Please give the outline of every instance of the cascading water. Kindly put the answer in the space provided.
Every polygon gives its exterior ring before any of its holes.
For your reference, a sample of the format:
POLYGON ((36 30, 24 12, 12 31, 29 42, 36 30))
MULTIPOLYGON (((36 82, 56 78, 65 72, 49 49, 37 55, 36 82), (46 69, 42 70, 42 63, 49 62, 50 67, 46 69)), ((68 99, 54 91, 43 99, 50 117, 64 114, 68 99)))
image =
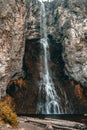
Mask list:
MULTIPOLYGON (((47 35, 46 15, 45 7, 44 2, 43 2, 40 0, 41 6, 41 14, 40 25, 41 41, 40 39, 41 47, 41 59, 40 57, 41 61, 42 66, 43 65, 41 69, 40 76, 41 80, 39 84, 39 96, 37 108, 37 113, 48 114, 58 114, 65 113, 65 111, 68 111, 66 110, 64 111, 64 110, 61 103, 61 98, 57 95, 54 84, 52 80, 51 74, 51 70, 49 68, 50 56, 49 47, 47 35)), ((65 96, 63 97, 66 98, 65 100, 67 101, 67 98, 65 92, 61 95, 65 96)), ((62 91, 61 88, 60 91, 62 91)))
POLYGON ((48 114, 53 113, 57 114, 55 113, 61 113, 60 108, 60 104, 59 106, 60 102, 59 104, 60 101, 56 93, 55 89, 54 84, 50 75, 49 67, 48 66, 48 62, 50 59, 49 49, 49 45, 47 39, 47 31, 46 20, 45 7, 43 2, 41 2, 41 20, 40 24, 42 25, 40 25, 41 31, 41 44, 43 51, 43 56, 41 58, 44 67, 41 73, 41 79, 39 91, 41 91, 43 89, 44 92, 46 97, 45 102, 43 105, 42 102, 39 102, 39 111, 41 111, 41 113, 46 113, 48 114))

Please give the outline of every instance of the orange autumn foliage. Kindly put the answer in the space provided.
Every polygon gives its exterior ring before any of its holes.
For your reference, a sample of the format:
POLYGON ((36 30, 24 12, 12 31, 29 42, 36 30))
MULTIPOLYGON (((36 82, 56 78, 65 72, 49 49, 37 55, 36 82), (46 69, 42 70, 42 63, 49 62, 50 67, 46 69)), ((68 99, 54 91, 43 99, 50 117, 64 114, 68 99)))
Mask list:
POLYGON ((25 86, 25 83, 22 78, 21 78, 17 80, 17 82, 19 86, 20 87, 25 86))
POLYGON ((18 85, 21 89, 22 86, 26 86, 26 84, 24 80, 22 79, 24 78, 20 78, 16 80, 11 80, 8 85, 9 86, 11 86, 14 82, 14 85, 18 85))
POLYGON ((75 93, 78 98, 81 99, 83 98, 83 90, 79 84, 75 85, 75 93))

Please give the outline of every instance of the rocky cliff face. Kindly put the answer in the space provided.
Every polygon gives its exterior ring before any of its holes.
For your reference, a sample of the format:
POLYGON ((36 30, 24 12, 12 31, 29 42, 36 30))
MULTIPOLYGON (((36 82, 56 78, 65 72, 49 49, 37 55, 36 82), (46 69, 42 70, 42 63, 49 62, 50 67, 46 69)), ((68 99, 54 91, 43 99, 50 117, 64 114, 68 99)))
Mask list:
MULTIPOLYGON (((37 97, 38 95, 37 80, 41 80, 38 74, 37 74, 41 65, 39 62, 40 48, 40 44, 39 46, 40 40, 40 2, 37 0, 29 0, 25 1, 17 0, 13 1, 9 0, 6 1, 0 0, 0 84, 1 92, 0 96, 4 96, 6 91, 6 86, 10 80, 14 80, 9 86, 8 93, 10 93, 15 99, 17 111, 19 113, 31 113, 35 113, 36 111, 37 97), (19 82, 23 82, 20 79, 15 81, 14 79, 18 79, 19 77, 23 77, 23 73, 22 66, 23 66, 26 73, 25 84, 19 82), (15 94, 15 86, 17 91, 15 94), (24 16, 26 12, 26 17, 24 16), (34 106, 32 105, 34 101, 34 106), (24 44, 25 41, 25 46, 24 44), (24 51, 25 48, 25 53, 24 51)), ((82 101, 86 100, 87 96, 87 93, 81 88, 80 84, 86 87, 87 83, 87 72, 86 74, 87 67, 86 63, 87 57, 86 52, 87 54, 87 44, 86 46, 87 38, 87 4, 86 0, 80 1, 82 0, 55 0, 49 3, 47 1, 45 5, 46 7, 47 22, 48 30, 48 35, 50 46, 51 57, 52 63, 50 66, 53 72, 54 80, 56 82, 56 86, 59 85, 65 89, 69 93, 68 97, 75 97, 74 94, 82 101), (74 80, 78 83, 76 85, 71 82, 70 83, 68 79, 74 80), (59 78, 56 81, 55 77, 59 78), (55 69, 55 75, 54 72, 54 67, 55 69)), ((86 111, 87 106, 86 104, 85 111, 86 111)), ((84 110, 82 106, 82 111, 84 110)), ((78 104, 78 100, 76 103, 78 104)))
MULTIPOLYGON (((58 77, 59 78, 55 81, 57 85, 58 85, 62 86, 60 87, 67 86, 66 88, 71 87, 65 91, 68 91, 68 93, 73 93, 72 97, 76 96, 78 100, 76 101, 76 105, 73 106, 76 107, 80 102, 82 108, 82 112, 84 109, 86 112, 86 101, 84 104, 83 101, 87 99, 86 95, 86 91, 84 95, 84 91, 81 87, 80 84, 86 87, 87 83, 86 65, 86 61, 87 57, 86 54, 87 46, 86 48, 87 36, 87 20, 86 22, 87 16, 87 5, 86 0, 83 1, 79 0, 73 0, 75 1, 67 0, 55 0, 49 3, 47 1, 45 5, 46 9, 47 20, 48 32, 48 37, 50 41, 50 47, 52 64, 50 65, 53 71, 55 67, 56 73, 56 77, 58 77), (77 82, 76 85, 69 82, 67 82, 67 75, 69 79, 69 80, 73 80, 77 82), (56 49, 51 49, 54 48, 56 49)), ((32 44, 32 45, 31 49, 35 43, 37 47, 37 43, 40 38, 40 3, 38 0, 32 1, 32 0, 28 2, 27 7, 26 27, 25 34, 27 41, 32 44)), ((27 63, 27 68, 29 68, 28 65, 31 64, 29 60, 27 63)), ((79 108, 79 106, 76 111, 74 111, 80 113, 79 108)), ((30 71, 31 75, 35 74, 30 71)), ((33 66, 33 65, 34 64, 30 65, 33 66)))
MULTIPOLYGON (((58 44, 62 44, 63 48, 62 54, 65 65, 65 71, 66 75, 68 75, 70 79, 73 79, 78 82, 85 86, 87 85, 87 72, 86 74, 87 68, 87 57, 86 52, 87 54, 87 48, 86 44, 87 40, 87 4, 86 0, 80 1, 82 0, 73 0, 75 1, 67 0, 55 0, 49 3, 47 1, 46 3, 47 18, 48 30, 48 36, 50 36, 54 39, 55 39, 58 44)), ((26 35, 27 33, 27 38, 39 38, 40 36, 40 2, 38 2, 37 0, 33 2, 31 1, 29 6, 28 4, 28 8, 30 6, 28 15, 27 20, 27 28, 26 35)))
POLYGON ((65 72, 70 78, 75 80, 76 81, 80 83, 84 86, 87 86, 87 44, 86 46, 87 42, 87 5, 86 0, 80 1, 81 0, 76 0, 74 1, 68 1, 67 7, 63 9, 61 7, 60 12, 61 10, 59 21, 59 25, 61 32, 62 30, 63 37, 62 41, 63 49, 63 53, 62 51, 63 57, 63 59, 65 63, 65 72))
POLYGON ((54 14, 52 15, 48 15, 48 23, 49 25, 48 30, 49 30, 48 34, 52 35, 53 38, 56 39, 57 43, 61 43, 63 47, 62 51, 62 55, 64 62, 65 66, 64 67, 65 74, 69 76, 70 79, 74 79, 76 81, 80 83, 84 86, 87 86, 87 72, 86 74, 87 68, 87 63, 86 65, 87 59, 87 45, 86 47, 87 39, 87 5, 86 0, 83 1, 79 0, 72 1, 70 0, 66 0, 62 1, 58 0, 59 1, 54 0, 50 7, 53 6, 54 10, 52 12, 51 8, 49 13, 54 14))
POLYGON ((0 0, 0 97, 1 97, 5 96, 6 92, 6 88, 8 83, 11 79, 12 78, 16 78, 22 74, 22 61, 24 53, 24 36, 25 18, 25 1, 17 0, 11 1, 13 0, 4 0, 6 1, 0 0))

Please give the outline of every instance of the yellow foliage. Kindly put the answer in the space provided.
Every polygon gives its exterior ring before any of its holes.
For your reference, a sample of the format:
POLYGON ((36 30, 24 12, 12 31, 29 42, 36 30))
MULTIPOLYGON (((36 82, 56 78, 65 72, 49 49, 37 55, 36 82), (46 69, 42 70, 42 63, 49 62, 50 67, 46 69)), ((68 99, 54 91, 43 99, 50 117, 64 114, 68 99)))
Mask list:
POLYGON ((17 116, 13 111, 10 106, 11 105, 7 104, 7 101, 0 101, 0 119, 7 123, 8 123, 14 127, 16 127, 18 125, 17 116))

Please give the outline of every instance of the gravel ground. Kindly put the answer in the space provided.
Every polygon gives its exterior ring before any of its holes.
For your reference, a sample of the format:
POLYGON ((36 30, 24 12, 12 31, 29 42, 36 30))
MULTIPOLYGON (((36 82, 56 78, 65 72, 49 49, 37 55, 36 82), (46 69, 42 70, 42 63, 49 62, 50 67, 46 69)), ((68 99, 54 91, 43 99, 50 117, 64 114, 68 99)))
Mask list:
POLYGON ((26 122, 27 119, 25 118, 19 118, 19 124, 18 128, 13 128, 8 124, 4 124, 0 125, 0 130, 44 130, 46 129, 42 126, 39 126, 34 124, 30 122, 26 122))
POLYGON ((48 118, 43 120, 38 118, 23 117, 19 117, 21 118, 18 118, 19 122, 18 128, 13 128, 8 124, 4 124, 0 125, 0 130, 87 130, 86 124, 85 126, 84 123, 79 123, 71 121, 62 120, 54 119, 48 119, 48 118), (69 124, 69 125, 66 124, 70 123, 69 124), (81 127, 76 127, 79 126, 81 127), (54 129, 52 128, 55 127, 54 129), (58 123, 59 121, 59 125, 58 123), (60 127, 61 125, 61 129, 60 127))

